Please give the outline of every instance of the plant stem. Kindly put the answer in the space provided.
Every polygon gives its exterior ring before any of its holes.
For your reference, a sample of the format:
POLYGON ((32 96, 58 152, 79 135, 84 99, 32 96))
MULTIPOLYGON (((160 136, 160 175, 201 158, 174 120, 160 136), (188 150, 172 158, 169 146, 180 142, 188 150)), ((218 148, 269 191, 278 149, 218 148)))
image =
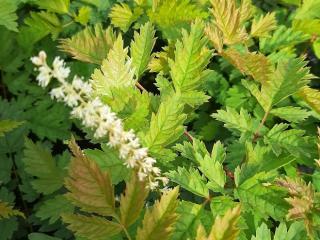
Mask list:
POLYGON ((257 140, 260 136, 260 131, 261 129, 264 125, 270 112, 270 110, 266 111, 263 117, 263 118, 260 123, 256 131, 253 136, 253 140, 251 141, 255 142, 257 141, 257 140))
POLYGON ((142 91, 148 92, 147 91, 139 82, 138 82, 137 81, 135 85, 142 91))
POLYGON ((125 234, 128 240, 132 240, 130 235, 125 226, 123 226, 118 216, 115 215, 113 216, 115 220, 116 220, 123 230, 123 231, 125 234))

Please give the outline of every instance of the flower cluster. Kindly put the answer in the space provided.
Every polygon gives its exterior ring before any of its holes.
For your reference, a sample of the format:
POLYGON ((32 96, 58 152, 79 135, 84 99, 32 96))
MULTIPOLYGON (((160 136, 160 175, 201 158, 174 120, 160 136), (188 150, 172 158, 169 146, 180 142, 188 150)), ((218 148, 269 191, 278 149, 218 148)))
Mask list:
POLYGON ((65 104, 72 108, 71 115, 81 120, 83 125, 94 131, 94 137, 98 139, 108 137, 108 146, 119 149, 119 156, 124 160, 127 167, 136 169, 139 179, 142 181, 148 180, 150 189, 154 189, 159 186, 159 181, 166 185, 168 180, 160 175, 160 169, 154 166, 156 160, 148 156, 148 149, 141 147, 139 140, 134 133, 133 130, 125 131, 121 120, 111 111, 110 107, 102 103, 101 99, 92 97, 92 85, 75 75, 71 83, 66 81, 70 74, 70 69, 65 66, 65 62, 58 57, 55 58, 51 69, 46 62, 46 53, 42 50, 38 56, 32 57, 31 60, 37 67, 39 73, 36 79, 41 87, 46 87, 54 77, 60 84, 60 86, 51 90, 50 94, 52 98, 65 102, 65 104))

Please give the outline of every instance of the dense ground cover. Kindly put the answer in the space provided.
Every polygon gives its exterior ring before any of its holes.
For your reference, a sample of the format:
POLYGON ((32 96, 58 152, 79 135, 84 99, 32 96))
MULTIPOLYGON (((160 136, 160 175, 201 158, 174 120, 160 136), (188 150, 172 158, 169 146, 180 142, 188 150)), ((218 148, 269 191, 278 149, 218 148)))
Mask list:
POLYGON ((276 0, 272 1, 252 0, 139 0, 126 1, 106 0, 0 0, 0 69, 1 73, 0 120, 0 240, 15 239, 46 240, 74 239, 83 240, 131 239, 142 240, 237 240, 289 240, 320 239, 320 132, 317 128, 320 120, 319 64, 320 50, 320 0, 276 0))

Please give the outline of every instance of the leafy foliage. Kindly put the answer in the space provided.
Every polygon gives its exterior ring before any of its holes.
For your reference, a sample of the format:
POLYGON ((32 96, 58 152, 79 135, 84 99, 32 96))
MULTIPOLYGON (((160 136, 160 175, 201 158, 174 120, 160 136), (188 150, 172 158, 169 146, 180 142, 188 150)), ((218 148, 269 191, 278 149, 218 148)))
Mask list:
POLYGON ((320 6, 318 0, 239 1, 233 0, 55 0, 0 0, 0 73, 0 240, 106 240, 160 239, 175 240, 283 240, 320 239, 320 227, 320 144, 318 124, 320 117, 319 69, 320 43, 320 6), (50 80, 46 91, 35 85, 52 77, 60 79, 69 74, 71 82, 64 82, 65 86, 76 86, 78 93, 58 92, 60 81, 50 80), (78 108, 64 106, 53 99, 57 94, 70 100, 82 96, 78 108), (95 136, 96 124, 108 134, 100 138, 95 136), (31 58, 42 50, 46 52, 46 64, 42 64, 44 53, 39 58, 31 58), (101 121, 92 123, 96 107, 101 121), (92 108, 81 111, 87 101, 93 102, 92 108), (86 121, 80 122, 74 117, 82 114, 86 121), (85 81, 81 88, 78 76, 85 81), (54 67, 51 73, 46 72, 49 66, 54 67))

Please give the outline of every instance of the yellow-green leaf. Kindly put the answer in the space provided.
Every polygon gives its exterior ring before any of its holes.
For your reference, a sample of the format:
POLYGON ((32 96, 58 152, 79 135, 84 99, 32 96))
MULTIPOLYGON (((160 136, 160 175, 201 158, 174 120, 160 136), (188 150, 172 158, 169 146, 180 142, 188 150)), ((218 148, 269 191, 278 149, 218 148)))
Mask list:
POLYGON ((17 210, 13 209, 13 207, 9 205, 9 203, 4 202, 0 201, 0 220, 4 218, 9 218, 13 216, 20 216, 24 218, 25 217, 23 213, 17 210))
POLYGON ((109 237, 113 236, 119 233, 122 229, 121 225, 101 217, 95 216, 87 216, 75 214, 63 214, 62 217, 63 221, 68 224, 67 228, 74 232, 76 236, 83 237, 89 240, 105 240, 109 237))
POLYGON ((132 60, 132 64, 135 69, 136 75, 138 79, 140 78, 143 73, 146 69, 149 62, 151 58, 151 53, 154 46, 156 40, 154 36, 155 35, 155 31, 153 25, 149 22, 148 22, 140 28, 140 33, 136 32, 134 34, 134 39, 131 43, 130 48, 130 52, 132 60))
POLYGON ((148 195, 149 191, 145 182, 139 180, 136 173, 133 173, 131 177, 130 181, 127 182, 125 193, 121 196, 120 203, 120 220, 122 225, 126 227, 128 227, 136 221, 140 214, 143 207, 145 203, 145 200, 148 195))
POLYGON ((262 16, 258 19, 260 20, 253 20, 252 26, 251 29, 251 35, 255 37, 268 37, 270 32, 276 28, 276 22, 275 13, 273 12, 274 13, 269 13, 264 16, 262 16))
POLYGON ((236 240, 240 232, 239 228, 237 226, 238 221, 240 217, 241 209, 240 205, 239 205, 234 208, 227 211, 225 215, 222 217, 218 216, 215 220, 214 224, 211 229, 211 231, 209 235, 208 240, 236 240))
POLYGON ((98 24, 93 27, 88 27, 81 31, 76 34, 70 38, 61 40, 59 48, 64 51, 72 55, 74 59, 82 61, 96 64, 100 65, 107 55, 115 40, 115 35, 111 27, 107 28, 108 29, 103 29, 101 24, 98 24))
POLYGON ((147 209, 146 213, 143 220, 143 226, 138 229, 137 233, 136 240, 168 240, 172 233, 174 228, 174 224, 177 219, 176 209, 178 204, 178 200, 177 200, 179 192, 179 188, 177 187, 173 189, 164 193, 160 200, 155 203, 152 209, 147 209))

